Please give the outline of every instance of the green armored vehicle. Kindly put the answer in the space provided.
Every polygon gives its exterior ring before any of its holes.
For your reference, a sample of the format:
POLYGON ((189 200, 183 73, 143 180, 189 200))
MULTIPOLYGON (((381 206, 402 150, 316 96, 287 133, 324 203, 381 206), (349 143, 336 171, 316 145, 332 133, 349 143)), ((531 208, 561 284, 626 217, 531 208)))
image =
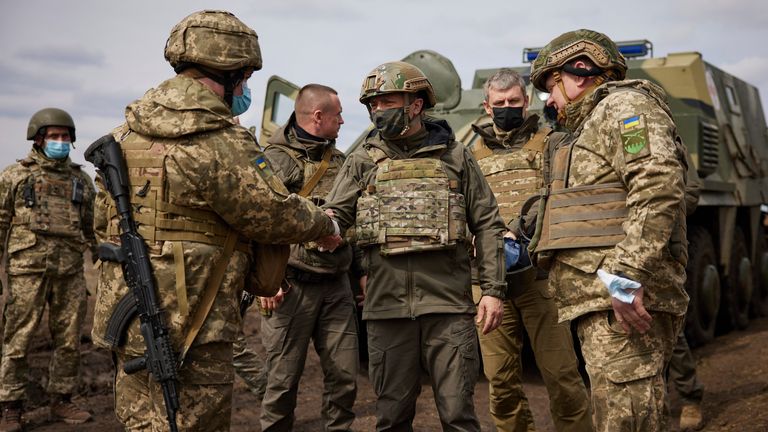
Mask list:
MULTIPOLYGON (((679 131, 689 150, 692 168, 696 169, 702 183, 701 196, 697 210, 688 219, 689 256, 687 289, 691 298, 687 320, 686 333, 692 346, 709 342, 718 331, 747 327, 750 316, 768 316, 768 257, 761 205, 768 203, 768 134, 764 113, 757 88, 704 61, 700 53, 692 52, 675 53, 653 59, 651 42, 643 40, 618 43, 629 63, 628 78, 649 79, 664 88, 679 131)), ((474 135, 470 127, 471 123, 490 121, 482 108, 483 84, 497 69, 476 70, 470 89, 462 89, 460 79, 451 61, 434 51, 422 50, 406 56, 403 60, 416 65, 429 77, 439 102, 427 115, 446 120, 453 128, 457 139, 471 147, 474 135)), ((262 128, 262 143, 276 125, 268 120, 275 117, 279 96, 286 100, 295 94, 295 87, 275 77, 268 91, 262 128)), ((548 94, 541 93, 529 86, 530 110, 541 114, 548 94)), ((523 63, 531 63, 539 52, 535 47, 523 50, 523 63)), ((511 67, 528 79, 530 66, 511 67)), ((362 142, 366 130, 350 148, 349 152, 362 142)))

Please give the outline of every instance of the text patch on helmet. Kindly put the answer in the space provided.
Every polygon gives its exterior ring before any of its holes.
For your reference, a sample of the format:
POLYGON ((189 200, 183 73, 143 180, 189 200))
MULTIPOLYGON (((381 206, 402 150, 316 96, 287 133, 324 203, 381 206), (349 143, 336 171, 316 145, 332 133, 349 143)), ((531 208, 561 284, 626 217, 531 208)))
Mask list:
POLYGON ((645 116, 640 114, 619 121, 619 128, 626 161, 630 161, 636 159, 646 156, 650 154, 650 147, 646 125, 645 116))

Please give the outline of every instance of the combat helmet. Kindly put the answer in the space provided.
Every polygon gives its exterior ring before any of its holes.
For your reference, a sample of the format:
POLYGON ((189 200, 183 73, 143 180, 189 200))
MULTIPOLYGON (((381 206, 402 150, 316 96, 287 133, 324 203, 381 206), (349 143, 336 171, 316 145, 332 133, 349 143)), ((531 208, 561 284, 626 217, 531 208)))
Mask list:
POLYGON ((69 129, 70 137, 72 142, 75 142, 76 138, 75 133, 75 125, 73 119, 66 111, 56 108, 43 108, 31 116, 27 130, 27 140, 33 140, 42 127, 54 126, 65 127, 69 129))
POLYGON ((574 74, 584 76, 607 73, 615 80, 621 80, 625 77, 627 68, 625 59, 614 42, 604 34, 593 30, 582 29, 564 33, 553 40, 542 49, 532 64, 530 79, 534 87, 541 91, 546 92, 545 83, 548 73, 562 69, 574 74), (580 57, 587 57, 597 66, 598 70, 593 70, 588 74, 581 69, 568 70, 566 64, 580 57))
POLYGON ((178 73, 179 68, 189 64, 201 65, 218 71, 234 71, 246 68, 261 69, 262 65, 262 58, 256 32, 241 21, 230 12, 214 10, 204 10, 192 14, 186 17, 174 26, 168 39, 164 50, 165 58, 178 73))
POLYGON ((411 64, 400 61, 393 61, 381 65, 372 70, 366 77, 362 86, 359 101, 364 104, 372 97, 384 94, 399 92, 412 93, 416 94, 421 93, 425 96, 424 105, 424 110, 434 106, 436 102, 435 94, 431 84, 423 72, 417 67, 411 64))

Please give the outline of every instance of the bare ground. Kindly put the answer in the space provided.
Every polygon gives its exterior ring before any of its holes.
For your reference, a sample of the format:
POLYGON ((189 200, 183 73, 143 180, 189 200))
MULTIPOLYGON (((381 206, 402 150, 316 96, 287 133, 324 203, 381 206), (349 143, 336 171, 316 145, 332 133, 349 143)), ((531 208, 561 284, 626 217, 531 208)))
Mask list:
MULTIPOLYGON (((720 336, 713 343, 694 350, 694 355, 698 360, 698 376, 705 386, 704 410, 708 423, 703 431, 725 431, 762 432, 768 430, 768 318, 752 320, 748 329, 720 336)), ((24 419, 28 430, 56 432, 72 431, 99 432, 122 430, 112 411, 112 369, 110 357, 106 352, 94 348, 87 336, 90 331, 90 323, 83 331, 82 363, 83 385, 81 393, 75 400, 94 414, 94 421, 78 426, 49 422, 47 416, 47 397, 43 391, 47 378, 47 365, 50 358, 50 339, 46 325, 42 323, 29 355, 31 380, 28 390, 29 398, 24 419)), ((307 360, 298 397, 297 421, 295 427, 297 431, 322 431, 320 412, 322 381, 318 358, 312 351, 307 360)), ((249 392, 245 384, 238 379, 235 384, 235 398, 232 414, 232 431, 258 431, 259 407, 255 396, 249 392)), ((534 369, 526 371, 525 386, 539 431, 555 431, 548 412, 548 401, 542 381, 534 369)), ((366 376, 360 375, 354 429, 364 431, 375 430, 375 397, 366 376)), ((419 399, 414 427, 418 431, 439 431, 440 425, 429 385, 425 384, 419 399)), ((482 380, 477 386, 474 399, 477 412, 484 430, 494 430, 488 411, 487 381, 482 380)), ((246 322, 246 332, 250 345, 263 354, 258 331, 258 313, 251 313, 246 322)), ((679 415, 679 406, 676 394, 671 394, 672 417, 679 415)), ((89 297, 89 312, 86 322, 91 323, 93 297, 89 297)), ((88 275, 89 286, 93 286, 92 275, 88 275)))

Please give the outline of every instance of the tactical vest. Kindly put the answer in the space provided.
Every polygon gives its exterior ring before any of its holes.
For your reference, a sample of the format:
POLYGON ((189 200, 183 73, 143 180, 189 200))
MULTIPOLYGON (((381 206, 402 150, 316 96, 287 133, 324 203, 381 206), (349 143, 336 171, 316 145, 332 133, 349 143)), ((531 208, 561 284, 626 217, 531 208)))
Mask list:
POLYGON ((544 151, 548 135, 553 131, 548 128, 542 128, 518 151, 511 151, 495 153, 486 145, 482 139, 478 140, 474 146, 473 152, 484 175, 496 198, 501 216, 508 225, 515 219, 520 217, 523 203, 534 196, 538 196, 544 186, 543 167, 544 151))
POLYGON ((31 174, 24 184, 20 185, 20 190, 24 197, 26 211, 19 209, 13 219, 13 225, 27 225, 29 230, 36 233, 65 237, 82 237, 82 227, 80 213, 81 206, 84 198, 85 186, 80 178, 76 176, 71 172, 64 172, 56 170, 44 170, 34 160, 24 159, 19 162, 30 170, 31 174))
POLYGON ((623 184, 619 182, 571 187, 567 187, 567 181, 573 144, 559 148, 556 152, 552 164, 550 192, 546 204, 541 233, 536 251, 541 252, 548 250, 614 246, 626 236, 621 225, 628 218, 628 209, 626 205, 627 192, 623 184))
MULTIPOLYGON (((165 161, 171 144, 177 144, 179 140, 169 140, 158 138, 151 138, 128 132, 120 139, 121 146, 128 170, 130 186, 133 193, 130 197, 139 231, 150 249, 158 250, 164 241, 190 241, 223 247, 228 234, 231 229, 214 211, 203 208, 192 208, 169 203, 168 196, 167 173, 165 169, 165 161)), ((118 218, 114 204, 110 199, 108 210, 109 222, 106 234, 115 242, 119 242, 118 218)), ((248 250, 247 243, 240 241, 236 248, 244 252, 248 250)))
POLYGON ((303 168, 303 178, 304 186, 298 194, 311 200, 318 205, 322 205, 326 196, 332 188, 335 179, 341 167, 338 162, 338 158, 334 158, 333 146, 328 146, 322 160, 316 161, 307 158, 305 154, 287 146, 282 146, 286 152, 296 163, 301 168, 303 168), (313 181, 316 173, 323 168, 325 162, 324 171, 319 179, 313 181), (322 161, 327 158, 327 162, 322 161))
POLYGON ((370 148, 369 153, 377 166, 375 181, 358 200, 355 230, 358 245, 364 247, 380 243, 382 255, 393 255, 406 253, 449 249, 466 240, 467 220, 464 197, 459 191, 458 180, 449 179, 441 160, 437 158, 390 159, 379 150, 370 148))

